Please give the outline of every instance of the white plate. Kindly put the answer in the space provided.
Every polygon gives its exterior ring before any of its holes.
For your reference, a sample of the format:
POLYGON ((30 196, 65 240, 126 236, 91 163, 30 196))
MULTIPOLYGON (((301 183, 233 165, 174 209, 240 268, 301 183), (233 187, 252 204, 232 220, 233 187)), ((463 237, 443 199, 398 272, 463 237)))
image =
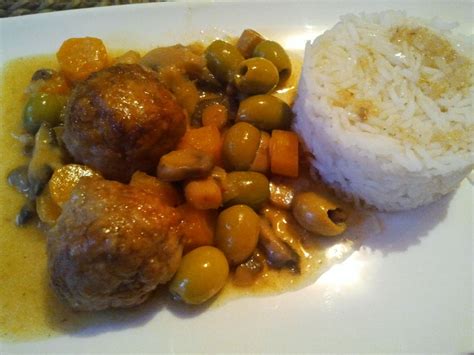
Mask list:
MULTIPOLYGON (((292 352, 343 351, 347 352, 412 351, 437 352, 473 350, 473 210, 473 187, 465 180, 457 191, 433 205, 405 213, 386 215, 384 234, 364 240, 365 247, 356 252, 341 265, 333 268, 315 283, 301 290, 272 297, 238 299, 195 315, 183 316, 166 308, 128 323, 103 324, 78 334, 72 334, 35 342, 0 345, 1 352, 249 352, 292 352)), ((174 4, 170 3, 100 8, 0 20, 1 62, 20 56, 55 52, 63 40, 70 37, 91 35, 102 38, 109 47, 142 48, 226 35, 238 35, 243 28, 251 27, 293 49, 301 50, 305 42, 335 24, 341 13, 403 9, 410 15, 429 17, 440 15, 446 20, 460 22, 462 32, 472 34, 472 6, 470 2, 440 2, 323 1, 307 3, 208 3, 174 4)))

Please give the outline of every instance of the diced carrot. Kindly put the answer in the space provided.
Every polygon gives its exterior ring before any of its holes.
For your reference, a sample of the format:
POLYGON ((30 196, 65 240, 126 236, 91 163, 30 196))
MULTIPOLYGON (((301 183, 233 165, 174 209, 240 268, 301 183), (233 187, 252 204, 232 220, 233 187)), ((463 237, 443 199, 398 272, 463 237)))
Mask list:
POLYGON ((139 187, 149 193, 157 194, 162 200, 166 204, 170 206, 176 206, 182 203, 182 199, 180 195, 176 189, 171 183, 162 181, 154 177, 142 172, 138 171, 132 175, 130 185, 134 186, 139 187))
POLYGON ((246 58, 252 57, 253 52, 256 46, 260 43, 266 39, 257 32, 251 29, 245 29, 242 33, 237 42, 236 46, 243 56, 246 58))
POLYGON ((222 195, 220 187, 216 181, 211 177, 207 177, 209 178, 203 179, 190 181, 185 188, 185 195, 187 202, 197 209, 216 209, 220 207, 222 203, 222 195))
POLYGON ((270 135, 266 132, 262 131, 261 134, 259 146, 256 153, 254 160, 250 166, 249 170, 263 173, 267 173, 269 169, 270 165, 269 150, 270 135))
POLYGON ((187 203, 186 203, 178 207, 183 217, 183 221, 182 225, 184 252, 186 253, 200 246, 209 245, 213 245, 216 219, 217 217, 217 211, 213 210, 203 210, 197 209, 187 203))
POLYGON ((108 65, 108 57, 106 49, 103 43, 100 39, 91 37, 86 37, 82 38, 71 38, 63 42, 57 54, 57 58, 62 72, 63 72, 67 79, 73 82, 86 79, 89 75, 102 69, 108 65))
POLYGON ((272 173, 290 177, 297 177, 299 168, 298 143, 298 137, 295 132, 279 130, 273 130, 271 135, 269 147, 270 159, 270 164, 272 173))
POLYGON ((69 164, 61 167, 55 170, 48 184, 51 197, 57 205, 61 206, 69 199, 72 192, 76 185, 78 184, 79 180, 85 177, 100 177, 100 174, 85 165, 69 164))
POLYGON ((54 225, 61 213, 61 208, 53 199, 47 186, 43 191, 40 196, 37 197, 36 202, 36 209, 38 216, 41 221, 50 225, 54 225))
POLYGON ((202 115, 202 122, 203 126, 208 126, 213 125, 217 127, 218 129, 222 129, 226 124, 228 119, 228 113, 227 109, 224 105, 218 104, 213 104, 208 106, 203 110, 202 115))
POLYGON ((177 149, 193 148, 207 153, 214 157, 215 164, 218 164, 221 160, 222 139, 219 131, 217 127, 212 125, 210 126, 206 126, 195 129, 189 129, 181 139, 178 145, 177 149))

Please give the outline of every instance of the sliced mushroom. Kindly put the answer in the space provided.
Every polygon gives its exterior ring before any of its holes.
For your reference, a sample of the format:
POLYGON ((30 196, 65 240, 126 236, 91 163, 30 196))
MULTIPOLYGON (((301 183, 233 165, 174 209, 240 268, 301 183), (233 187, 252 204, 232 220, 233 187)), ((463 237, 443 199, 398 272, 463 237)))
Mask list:
POLYGON ((291 209, 292 202, 295 195, 295 192, 293 187, 289 185, 274 179, 271 180, 269 185, 270 193, 270 200, 274 205, 283 209, 291 209))
POLYGON ((177 45, 165 47, 159 47, 152 50, 146 54, 140 59, 139 63, 144 66, 159 72, 163 68, 172 66, 176 67, 181 71, 187 74, 192 78, 198 78, 206 67, 206 62, 204 56, 194 53, 189 47, 178 44, 177 45))
POLYGON ((28 177, 28 165, 22 165, 12 170, 8 175, 7 180, 10 185, 16 188, 19 192, 28 196, 31 188, 30 183, 28 177))
POLYGON ((214 166, 213 159, 209 154, 195 149, 182 149, 173 151, 161 157, 157 170, 157 177, 164 181, 178 181, 187 179, 204 177, 208 175, 214 166))
POLYGON ((158 72, 159 79, 176 97, 179 104, 186 109, 189 115, 192 115, 199 100, 199 94, 194 82, 197 79, 207 78, 207 69, 205 59, 203 55, 198 54, 189 47, 178 44, 173 46, 155 48, 146 54, 139 60, 139 64, 158 72))
POLYGON ((31 81, 43 80, 47 80, 51 79, 56 72, 54 70, 50 69, 38 69, 33 75, 31 79, 31 81))
POLYGON ((61 149, 55 144, 56 140, 54 136, 54 131, 44 124, 42 124, 35 137, 35 143, 32 157, 28 166, 28 178, 31 188, 30 193, 33 197, 39 195, 55 169, 59 168, 62 164, 63 155, 61 149))
POLYGON ((265 259, 262 253, 257 249, 256 249, 251 257, 245 262, 239 265, 235 270, 232 281, 236 285, 240 287, 245 287, 250 286, 255 283, 258 278, 263 272, 265 268, 265 259))
MULTIPOLYGON (((202 54, 202 48, 193 45, 189 46, 177 45, 166 47, 159 47, 152 50, 146 54, 140 59, 139 64, 158 72, 161 79, 168 88, 176 94, 173 89, 176 83, 178 77, 176 73, 186 77, 194 82, 196 79, 198 83, 201 86, 213 89, 217 88, 221 88, 220 84, 210 72, 206 65, 206 61, 202 54), (174 77, 170 73, 175 75, 174 77)), ((178 79, 179 86, 183 86, 183 81, 178 79)))
POLYGON ((36 215, 36 210, 35 203, 32 201, 27 201, 20 211, 16 217, 16 221, 15 221, 17 226, 23 226, 25 225, 33 219, 36 215))
POLYGON ((261 220, 261 228, 259 238, 259 244, 266 254, 268 262, 272 267, 279 268, 288 268, 295 272, 300 272, 300 268, 299 264, 300 258, 298 254, 286 243, 275 234, 270 223, 266 218, 262 217, 261 220))

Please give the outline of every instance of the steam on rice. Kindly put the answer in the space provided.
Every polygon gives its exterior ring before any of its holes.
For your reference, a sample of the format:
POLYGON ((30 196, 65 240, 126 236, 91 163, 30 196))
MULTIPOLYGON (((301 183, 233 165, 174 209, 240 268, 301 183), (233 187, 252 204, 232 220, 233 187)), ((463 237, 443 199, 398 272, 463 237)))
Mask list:
POLYGON ((353 198, 384 211, 403 210, 429 203, 452 191, 474 167, 473 144, 474 130, 473 109, 473 81, 472 42, 456 36, 448 29, 405 16, 403 12, 386 12, 379 14, 346 16, 334 27, 306 46, 298 97, 295 104, 296 116, 294 127, 315 157, 312 163, 326 182, 353 198))

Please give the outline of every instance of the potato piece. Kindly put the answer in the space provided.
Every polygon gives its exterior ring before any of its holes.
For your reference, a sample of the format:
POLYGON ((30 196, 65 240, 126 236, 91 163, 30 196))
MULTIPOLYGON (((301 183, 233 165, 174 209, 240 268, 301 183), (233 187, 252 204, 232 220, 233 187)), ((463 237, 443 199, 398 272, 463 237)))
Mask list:
POLYGON ((202 122, 203 126, 208 126, 213 125, 217 127, 218 129, 222 129, 226 124, 228 120, 228 110, 224 105, 220 104, 213 104, 204 108, 202 112, 202 122))
POLYGON ((214 157, 214 161, 217 165, 221 161, 222 139, 219 131, 217 127, 212 125, 194 129, 189 129, 181 139, 178 145, 178 149, 191 148, 197 149, 207 153, 214 157))
POLYGON ((223 199, 222 194, 220 187, 216 181, 212 177, 206 178, 208 179, 195 180, 188 183, 185 188, 185 194, 187 202, 197 209, 215 209, 219 208, 222 204, 223 199))
POLYGON ((84 165, 72 164, 68 164, 55 170, 48 184, 51 197, 57 205, 62 206, 70 197, 73 190, 80 180, 85 177, 100 177, 101 175, 92 169, 84 165))

